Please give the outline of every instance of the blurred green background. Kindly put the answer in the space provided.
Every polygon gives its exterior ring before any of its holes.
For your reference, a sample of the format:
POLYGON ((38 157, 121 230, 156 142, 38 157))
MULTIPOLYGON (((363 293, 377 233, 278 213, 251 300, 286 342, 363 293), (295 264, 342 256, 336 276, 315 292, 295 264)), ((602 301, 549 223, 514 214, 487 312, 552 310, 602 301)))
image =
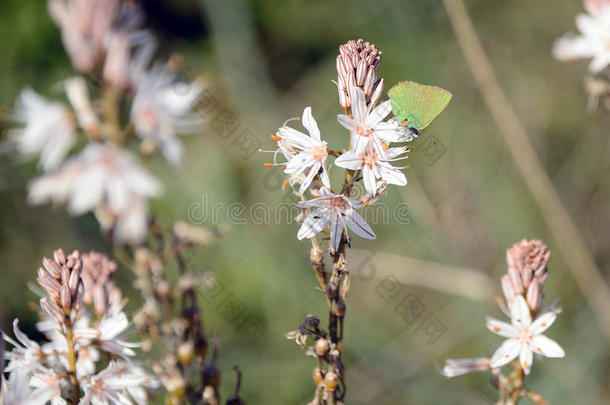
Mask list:
MULTIPOLYGON (((339 44, 361 37, 378 45, 384 53, 379 73, 388 86, 405 79, 442 86, 455 94, 447 111, 425 132, 446 150, 436 161, 417 150, 410 154, 406 188, 391 187, 383 203, 391 210, 406 206, 406 221, 375 224, 376 241, 353 240, 354 251, 347 259, 356 273, 348 303, 345 349, 349 404, 492 404, 496 397, 485 373, 448 380, 437 373, 445 358, 486 356, 501 340, 484 329, 484 316, 503 317, 492 298, 501 293, 499 278, 505 271, 504 250, 522 238, 541 238, 552 250, 545 302, 560 298, 564 311, 548 334, 566 348, 566 359, 537 361, 527 384, 553 404, 607 404, 610 400, 610 350, 598 322, 575 283, 524 184, 472 80, 440 0, 379 1, 273 0, 173 1, 145 1, 149 24, 161 39, 163 52, 184 54, 186 76, 205 75, 213 104, 203 132, 185 139, 187 157, 181 169, 169 169, 161 159, 153 160, 151 170, 166 184, 164 197, 152 203, 152 212, 166 221, 190 218, 209 227, 228 223, 230 232, 212 247, 189 256, 192 267, 215 272, 225 289, 219 298, 203 301, 206 328, 220 337, 224 398, 231 392, 234 378, 229 368, 238 363, 244 374, 243 395, 249 404, 304 404, 310 399, 314 388, 310 375, 315 361, 281 334, 295 328, 311 311, 326 320, 326 307, 308 262, 309 243, 296 241, 297 224, 274 220, 274 208, 287 198, 278 185, 282 177, 261 165, 271 157, 260 153, 247 156, 234 139, 246 129, 268 150, 274 146, 268 136, 288 118, 298 116, 310 105, 329 146, 343 148, 348 138, 334 117, 341 112, 337 102, 335 59, 339 44), (244 313, 264 326, 263 336, 248 334, 219 311, 223 298, 233 296, 243 305, 244 313), (405 320, 396 308, 406 296, 414 297, 425 307, 417 319, 405 320), (214 128, 214 119, 225 109, 240 121, 235 133, 228 136, 214 128), (446 330, 432 342, 419 325, 432 315, 446 330), (388 276, 401 283, 401 293, 392 299, 379 293, 388 276), (227 211, 234 201, 243 204, 242 222, 229 219, 227 211), (271 220, 260 220, 260 202, 271 208, 271 220), (222 215, 211 216, 215 203, 222 215)), ((602 108, 591 114, 585 112, 587 98, 583 83, 587 64, 561 64, 550 56, 554 39, 574 28, 574 16, 583 10, 580 0, 503 1, 469 0, 466 4, 505 91, 516 108, 542 162, 598 264, 609 280, 610 180, 610 114, 602 108)), ((47 206, 33 208, 25 205, 26 185, 36 174, 36 162, 24 162, 12 154, 3 154, 0 163, 0 244, 1 270, 0 297, 4 331, 15 316, 32 332, 34 317, 27 304, 35 298, 25 285, 34 279, 40 258, 56 248, 108 251, 92 215, 75 218, 47 206)), ((60 95, 59 81, 73 73, 57 30, 41 0, 1 0, 0 5, 0 106, 11 108, 20 89, 27 85, 52 98, 60 95)), ((132 276, 125 268, 117 276, 131 298, 130 308, 137 309, 138 297, 130 287, 132 276)))

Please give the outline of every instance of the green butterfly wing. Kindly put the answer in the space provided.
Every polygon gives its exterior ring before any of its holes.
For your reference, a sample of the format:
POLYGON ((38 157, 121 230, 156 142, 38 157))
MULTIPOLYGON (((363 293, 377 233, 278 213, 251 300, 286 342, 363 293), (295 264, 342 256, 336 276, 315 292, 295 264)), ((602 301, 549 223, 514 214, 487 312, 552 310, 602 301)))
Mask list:
POLYGON ((425 85, 410 81, 404 81, 397 84, 390 89, 388 93, 391 101, 394 114, 400 121, 408 121, 408 126, 414 128, 419 131, 425 128, 437 117, 442 113, 449 103, 452 98, 452 94, 444 89, 438 87, 425 85))

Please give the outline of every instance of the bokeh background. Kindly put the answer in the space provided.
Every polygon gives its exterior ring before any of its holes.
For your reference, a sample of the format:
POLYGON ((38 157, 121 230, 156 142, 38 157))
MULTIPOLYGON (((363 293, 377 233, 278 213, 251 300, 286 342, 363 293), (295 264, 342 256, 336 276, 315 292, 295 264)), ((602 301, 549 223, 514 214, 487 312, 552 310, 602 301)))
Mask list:
MULTIPOLYGON (((206 328, 220 337, 224 398, 233 390, 232 366, 238 363, 244 374, 243 395, 250 404, 306 404, 314 390, 310 375, 315 361, 281 334, 296 327, 309 312, 326 319, 326 307, 308 262, 308 243, 296 241, 297 223, 275 219, 276 207, 288 198, 279 185, 282 177, 262 165, 270 155, 246 153, 234 139, 247 129, 264 149, 274 147, 268 136, 288 118, 298 116, 309 105, 331 147, 344 147, 347 135, 334 118, 340 111, 337 101, 335 59, 339 44, 358 37, 376 43, 384 53, 379 73, 389 85, 405 79, 443 86, 455 95, 447 111, 425 132, 443 153, 431 155, 417 148, 409 157, 408 187, 392 187, 383 202, 392 215, 399 206, 402 220, 376 221, 377 241, 354 240, 349 259, 355 273, 348 305, 345 348, 349 404, 494 404, 495 393, 484 373, 448 380, 437 373, 445 358, 486 356, 501 341, 484 328, 485 315, 502 316, 492 297, 501 294, 499 278, 505 271, 504 250, 522 238, 542 238, 552 251, 545 301, 560 298, 563 312, 548 334, 564 346, 566 359, 537 361, 527 384, 554 404, 607 404, 610 400, 610 350, 598 322, 579 289, 512 160, 474 84, 440 0, 378 1, 270 0, 146 0, 147 23, 161 40, 163 53, 181 52, 186 77, 206 76, 211 105, 203 131, 185 139, 187 156, 181 169, 169 169, 159 157, 149 168, 166 184, 164 197, 152 203, 153 214, 169 220, 189 219, 206 226, 226 225, 230 231, 213 246, 188 257, 194 268, 214 271, 225 289, 220 298, 202 298, 206 328), (258 320, 264 333, 245 333, 240 323, 218 310, 223 298, 230 295, 242 303, 242 316, 258 320), (227 134, 214 126, 214 119, 225 110, 239 121, 234 134, 227 134), (431 338, 421 326, 425 319, 436 319, 445 330, 431 338), (406 298, 423 308, 416 316, 406 317, 399 304, 406 298), (243 204, 244 211, 231 219, 227 211, 232 202, 243 204), (272 217, 262 217, 266 206, 272 217)), ((562 65, 550 56, 554 39, 574 28, 574 16, 583 9, 577 0, 504 1, 470 0, 466 4, 501 83, 522 120, 542 162, 597 263, 610 283, 610 175, 610 113, 602 108, 593 113, 586 113, 585 64, 562 65)), ((5 331, 15 316, 32 333, 34 317, 27 304, 36 298, 27 288, 42 257, 56 248, 109 251, 92 216, 72 218, 60 209, 25 205, 26 186, 36 173, 36 162, 24 162, 9 152, 0 159, 0 307, 5 331)), ((19 90, 27 85, 52 98, 61 94, 59 82, 73 72, 57 31, 41 0, 1 0, 0 5, 0 103, 3 113, 12 107, 19 90)), ((130 288, 132 277, 125 268, 116 275, 129 296, 132 310, 138 307, 138 295, 130 288)))

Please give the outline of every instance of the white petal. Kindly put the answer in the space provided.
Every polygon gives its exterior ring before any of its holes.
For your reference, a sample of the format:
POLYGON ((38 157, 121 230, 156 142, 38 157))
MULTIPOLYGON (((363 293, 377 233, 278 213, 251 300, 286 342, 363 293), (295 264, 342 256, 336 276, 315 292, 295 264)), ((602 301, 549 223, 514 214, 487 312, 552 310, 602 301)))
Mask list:
POLYGON ((351 92, 352 112, 354 119, 357 123, 364 123, 366 119, 367 115, 366 99, 363 91, 359 87, 353 86, 351 88, 351 92))
POLYGON ((329 210, 324 208, 320 209, 316 209, 305 219, 298 232, 297 237, 300 240, 313 237, 326 227, 331 218, 329 210))
POLYGON ((379 163, 377 167, 380 173, 380 178, 390 184, 401 186, 406 186, 407 182, 406 176, 397 168, 391 166, 391 165, 383 163, 379 163))
POLYGON ((344 224, 341 215, 335 210, 333 210, 331 216, 331 228, 330 235, 331 247, 336 251, 339 247, 341 241, 344 228, 344 224))
POLYGON ((554 311, 549 311, 537 317, 530 326, 530 330, 532 334, 537 335, 542 333, 552 325, 557 317, 557 313, 554 311))
POLYGON ((361 168, 363 163, 362 159, 362 155, 354 152, 355 151, 347 151, 337 158, 336 158, 334 163, 336 166, 346 168, 352 170, 357 170, 361 168))
POLYGON ((561 346, 553 340, 543 335, 538 335, 533 338, 530 346, 533 351, 537 353, 545 356, 551 358, 563 358, 565 355, 565 353, 561 346))
POLYGON ((366 189, 368 193, 371 197, 375 196, 377 189, 375 175, 373 171, 369 165, 363 165, 362 170, 363 181, 366 189))
POLYGON ((303 125, 308 131, 311 137, 316 138, 314 139, 320 140, 320 132, 317 124, 315 120, 312 115, 311 109, 308 105, 305 109, 302 116, 302 121, 303 125))
POLYGON ((514 359, 519 355, 521 350, 521 346, 519 342, 515 339, 508 339, 495 351, 491 359, 491 363, 490 364, 492 368, 500 367, 508 363, 514 359))
POLYGON ((373 127, 377 125, 381 121, 389 114, 392 109, 391 102, 390 100, 386 100, 386 101, 382 103, 373 110, 366 119, 366 123, 373 127))
POLYGON ((317 174, 321 166, 321 162, 317 161, 315 161, 311 167, 308 174, 306 178, 301 185, 300 189, 299 190, 299 194, 302 195, 307 189, 317 174))
POLYGON ((531 349, 527 346, 523 346, 521 349, 520 355, 520 359, 519 359, 521 366, 524 371, 524 372, 527 376, 530 372, 533 360, 533 354, 531 349))
POLYGON ((516 327, 523 328, 529 327, 531 323, 531 316, 529 308, 525 299, 522 295, 517 295, 511 306, 511 320, 512 324, 516 327))
POLYGON ((338 122, 345 128, 351 131, 352 131, 357 127, 357 123, 351 118, 344 114, 341 114, 337 116, 337 118, 338 122))
POLYGON ((359 236, 366 239, 372 240, 376 238, 376 236, 373 230, 355 210, 350 209, 344 219, 346 223, 350 230, 351 230, 359 236))
POLYGON ((508 338, 515 338, 518 334, 514 327, 510 324, 500 321, 490 317, 486 318, 486 325, 489 330, 498 335, 508 338))

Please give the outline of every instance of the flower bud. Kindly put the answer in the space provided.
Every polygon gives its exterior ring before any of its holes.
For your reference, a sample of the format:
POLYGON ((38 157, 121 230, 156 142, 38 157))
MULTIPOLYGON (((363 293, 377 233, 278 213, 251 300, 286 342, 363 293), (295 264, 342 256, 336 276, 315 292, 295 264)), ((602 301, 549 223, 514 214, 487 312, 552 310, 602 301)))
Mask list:
POLYGON ((325 375, 324 380, 324 384, 327 390, 334 391, 336 388, 339 382, 339 378, 337 376, 333 371, 330 371, 325 375))
POLYGON ((207 364, 204 368, 203 376, 205 385, 213 387, 216 390, 220 382, 220 370, 216 366, 212 364, 207 364))
POLYGON ((323 357, 327 354, 330 347, 328 340, 324 338, 321 338, 316 341, 315 346, 315 352, 319 357, 323 357))

